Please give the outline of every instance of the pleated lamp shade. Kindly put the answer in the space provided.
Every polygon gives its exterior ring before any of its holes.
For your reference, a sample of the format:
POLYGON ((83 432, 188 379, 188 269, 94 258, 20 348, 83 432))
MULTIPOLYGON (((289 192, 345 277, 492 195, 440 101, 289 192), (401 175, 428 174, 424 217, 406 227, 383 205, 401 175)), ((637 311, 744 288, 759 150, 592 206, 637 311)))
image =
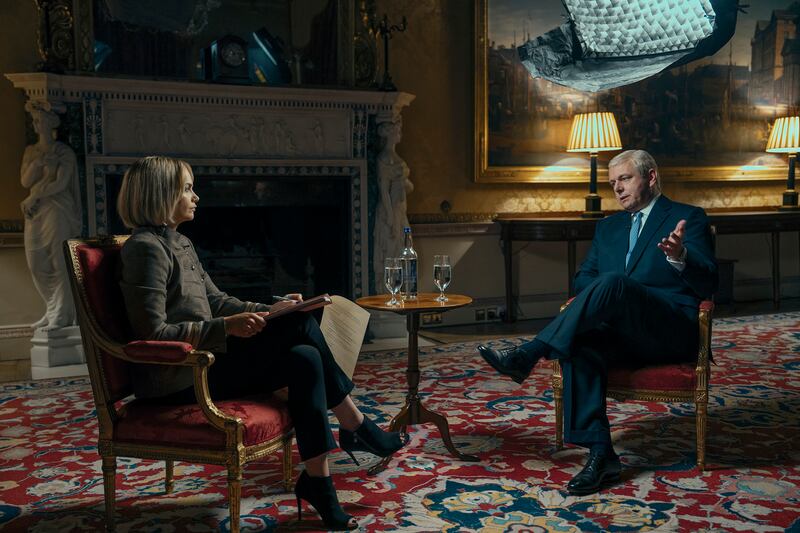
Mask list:
POLYGON ((601 151, 620 150, 622 146, 619 133, 613 113, 609 112, 593 112, 578 114, 574 116, 566 152, 586 152, 595 153, 601 151))
POLYGON ((766 152, 785 153, 793 153, 800 152, 800 116, 787 117, 777 118, 774 124, 767 143, 766 152))

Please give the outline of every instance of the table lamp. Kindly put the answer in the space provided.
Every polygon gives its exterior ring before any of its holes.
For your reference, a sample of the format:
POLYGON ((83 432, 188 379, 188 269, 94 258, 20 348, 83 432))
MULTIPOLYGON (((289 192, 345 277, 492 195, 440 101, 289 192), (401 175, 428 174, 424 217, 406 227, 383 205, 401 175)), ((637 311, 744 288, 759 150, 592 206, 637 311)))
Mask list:
POLYGON ((586 203, 585 212, 581 215, 586 218, 600 218, 604 217, 601 207, 601 198, 597 193, 597 153, 603 151, 620 150, 622 147, 619 132, 613 114, 609 112, 593 112, 578 114, 574 117, 566 152, 590 152, 590 180, 589 193, 586 197, 586 203))
POLYGON ((795 161, 799 150, 800 152, 800 116, 777 118, 771 131, 766 148, 766 152, 777 153, 788 153, 788 166, 787 189, 783 194, 783 204, 778 210, 798 210, 798 192, 795 191, 795 161))

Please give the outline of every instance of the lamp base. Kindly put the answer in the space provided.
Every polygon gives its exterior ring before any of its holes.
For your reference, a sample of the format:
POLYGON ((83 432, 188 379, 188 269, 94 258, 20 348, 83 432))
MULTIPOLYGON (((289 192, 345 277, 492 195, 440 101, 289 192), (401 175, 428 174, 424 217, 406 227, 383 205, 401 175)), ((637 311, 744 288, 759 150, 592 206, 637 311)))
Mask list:
POLYGON ((783 194, 783 205, 779 207, 779 211, 791 211, 800 210, 800 206, 798 206, 798 192, 794 190, 786 190, 783 194))
POLYGON ((581 217, 586 218, 603 218, 604 214, 601 209, 601 198, 598 194, 594 193, 589 193, 585 198, 585 211, 581 215, 581 217))

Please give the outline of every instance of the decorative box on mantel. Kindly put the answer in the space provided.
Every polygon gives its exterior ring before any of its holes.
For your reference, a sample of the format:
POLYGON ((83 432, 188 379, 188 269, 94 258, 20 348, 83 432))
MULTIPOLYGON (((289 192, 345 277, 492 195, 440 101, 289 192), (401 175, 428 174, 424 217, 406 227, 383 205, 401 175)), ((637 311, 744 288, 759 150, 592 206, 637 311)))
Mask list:
POLYGON ((123 172, 131 162, 144 155, 162 154, 183 158, 194 167, 200 198, 198 220, 185 226, 197 245, 195 231, 225 228, 205 252, 204 263, 216 264, 223 273, 239 267, 241 291, 252 291, 247 274, 268 269, 272 278, 266 290, 299 289, 306 293, 329 287, 355 298, 369 294, 374 285, 371 253, 377 201, 376 159, 385 143, 379 138, 378 125, 383 122, 401 123, 399 114, 415 97, 406 93, 282 87, 255 87, 186 82, 57 75, 46 73, 23 73, 5 75, 32 100, 43 100, 67 106, 60 131, 77 154, 83 203, 84 234, 93 235, 122 231, 116 216, 115 198, 123 172), (323 247, 334 230, 341 236, 323 256, 291 257, 305 249, 323 247), (251 225, 270 226, 271 234, 260 239, 248 234, 251 225), (327 219, 299 218, 296 213, 322 213, 327 219), (230 236, 245 234, 244 241, 231 246, 230 236), (336 278, 328 270, 341 267, 345 271, 336 278), (305 233, 290 233, 305 225, 305 233))

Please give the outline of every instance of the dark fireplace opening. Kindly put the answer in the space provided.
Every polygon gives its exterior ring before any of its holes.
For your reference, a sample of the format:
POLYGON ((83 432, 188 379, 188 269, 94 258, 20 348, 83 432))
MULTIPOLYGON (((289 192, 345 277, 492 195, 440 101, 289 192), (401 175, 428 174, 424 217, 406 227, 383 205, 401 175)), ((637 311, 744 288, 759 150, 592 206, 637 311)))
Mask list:
MULTIPOLYGON (((352 297, 352 265, 350 180, 346 177, 250 177, 241 179, 212 176, 195 176, 195 190, 200 198, 194 221, 182 224, 178 230, 191 239, 205 269, 220 289, 240 299, 270 303, 270 296, 298 292, 308 296, 325 292, 352 297)), ((125 233, 114 210, 109 216, 109 231, 125 233)), ((114 199, 119 188, 120 177, 107 183, 109 197, 114 199)))

